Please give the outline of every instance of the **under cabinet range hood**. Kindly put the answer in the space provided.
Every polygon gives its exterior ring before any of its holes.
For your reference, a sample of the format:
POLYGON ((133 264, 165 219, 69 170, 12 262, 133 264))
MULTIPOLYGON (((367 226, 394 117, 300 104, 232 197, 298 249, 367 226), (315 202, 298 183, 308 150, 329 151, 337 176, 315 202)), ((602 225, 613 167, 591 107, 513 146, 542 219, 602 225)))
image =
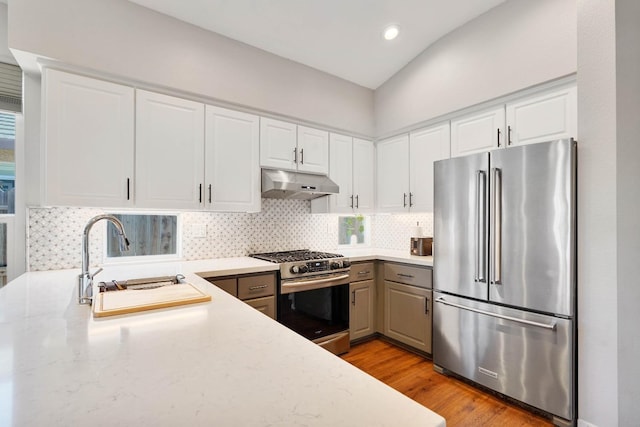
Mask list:
POLYGON ((337 194, 340 187, 326 176, 306 173, 267 169, 262 169, 262 198, 298 199, 307 200, 313 199, 331 194, 337 194))

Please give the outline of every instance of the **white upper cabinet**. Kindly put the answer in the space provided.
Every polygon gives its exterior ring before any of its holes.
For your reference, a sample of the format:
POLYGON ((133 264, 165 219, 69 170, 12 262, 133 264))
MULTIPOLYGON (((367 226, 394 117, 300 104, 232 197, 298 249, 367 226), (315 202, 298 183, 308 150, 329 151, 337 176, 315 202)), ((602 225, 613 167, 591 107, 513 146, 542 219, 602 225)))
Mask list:
POLYGON ((376 147, 377 185, 377 206, 379 212, 399 212, 406 211, 409 206, 409 139, 408 134, 405 134, 378 142, 376 147))
POLYGON ((577 137, 577 89, 574 85, 559 89, 555 89, 507 104, 506 109, 507 131, 507 145, 520 145, 548 141, 558 139, 577 137))
POLYGON ((487 151, 504 145, 505 111, 503 104, 502 106, 464 116, 451 121, 451 157, 463 156, 469 154, 487 151))
POLYGON ((353 211, 353 199, 354 195, 353 186, 353 138, 351 137, 332 133, 330 136, 330 145, 329 149, 330 159, 329 176, 339 187, 339 194, 331 195, 326 199, 321 201, 329 201, 330 205, 330 211, 337 213, 349 213, 353 211))
POLYGON ((364 213, 374 211, 374 180, 375 148, 373 142, 343 135, 331 133, 329 137, 329 176, 339 187, 339 194, 332 195, 312 200, 311 204, 313 213, 323 213, 327 212, 338 213, 364 213))
POLYGON ((261 205, 261 182, 259 158, 259 144, 260 120, 258 116, 208 105, 206 109, 205 176, 205 206, 207 210, 224 211, 259 212, 261 205))
POLYGON ((295 124, 268 118, 260 118, 260 164, 262 167, 295 171, 297 168, 297 127, 295 124))
POLYGON ((322 174, 327 174, 329 170, 329 136, 328 132, 303 126, 298 126, 297 129, 298 171, 322 174))
POLYGON ((141 90, 136 90, 136 206, 145 208, 182 209, 199 209, 203 206, 205 189, 203 188, 204 176, 204 104, 184 99, 141 90))
POLYGON ((371 141, 353 138, 353 177, 354 211, 361 213, 367 213, 375 211, 375 203, 374 199, 375 191, 374 185, 375 177, 374 167, 375 161, 375 147, 371 141))
POLYGON ((531 94, 491 109, 469 114, 451 121, 451 156, 455 157, 515 145, 522 145, 566 138, 575 138, 577 134, 577 90, 574 83, 563 87, 555 87, 531 94))
POLYGON ((43 134, 44 148, 44 204, 49 205, 112 207, 129 207, 133 201, 134 156, 134 88, 48 69, 44 73, 44 130, 43 134))
POLYGON ((260 118, 260 166, 267 168, 306 172, 321 174, 327 174, 329 170, 329 141, 328 132, 273 119, 267 118, 260 118))
POLYGON ((438 160, 449 158, 450 154, 450 127, 448 122, 443 124, 438 125, 416 131, 410 133, 409 140, 410 200, 410 206, 411 210, 433 212, 433 185, 434 181, 433 170, 433 163, 438 160))

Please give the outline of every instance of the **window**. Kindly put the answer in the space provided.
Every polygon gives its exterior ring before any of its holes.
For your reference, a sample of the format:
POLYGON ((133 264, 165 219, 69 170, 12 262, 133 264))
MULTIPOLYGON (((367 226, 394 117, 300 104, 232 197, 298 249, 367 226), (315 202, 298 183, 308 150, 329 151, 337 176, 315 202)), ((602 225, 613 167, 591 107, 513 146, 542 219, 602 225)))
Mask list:
POLYGON ((15 115, 13 114, 0 112, 0 214, 15 214, 15 115))
POLYGON ((369 244, 369 237, 370 233, 369 218, 362 215, 356 215, 354 216, 342 216, 338 217, 338 228, 339 236, 338 243, 341 245, 357 245, 369 244))
POLYGON ((123 224, 130 243, 129 251, 120 252, 120 239, 115 227, 112 223, 108 223, 106 245, 107 258, 115 258, 149 256, 176 258, 178 254, 179 226, 178 215, 150 214, 114 214, 123 224))

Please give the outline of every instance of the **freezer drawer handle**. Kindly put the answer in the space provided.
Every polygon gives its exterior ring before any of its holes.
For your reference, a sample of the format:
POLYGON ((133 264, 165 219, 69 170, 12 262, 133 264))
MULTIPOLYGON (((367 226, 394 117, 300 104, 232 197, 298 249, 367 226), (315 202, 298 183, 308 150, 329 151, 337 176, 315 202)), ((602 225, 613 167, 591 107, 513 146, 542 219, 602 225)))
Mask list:
POLYGON ((556 330, 556 322, 554 321, 549 324, 532 321, 516 318, 509 316, 503 315, 461 305, 446 301, 443 297, 437 297, 436 302, 462 309, 486 315, 493 317, 524 324, 551 330, 556 330))

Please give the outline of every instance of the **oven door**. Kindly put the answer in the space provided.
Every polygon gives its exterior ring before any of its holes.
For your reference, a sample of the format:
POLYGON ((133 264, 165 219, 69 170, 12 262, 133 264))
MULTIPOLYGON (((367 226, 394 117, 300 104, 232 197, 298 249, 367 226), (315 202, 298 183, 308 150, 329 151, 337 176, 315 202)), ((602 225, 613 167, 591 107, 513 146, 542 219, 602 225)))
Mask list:
POLYGON ((312 279, 298 280, 282 280, 280 287, 278 306, 278 321, 301 335, 316 342, 320 342, 331 339, 338 334, 346 332, 348 337, 349 323, 349 274, 343 274, 338 276, 334 275, 318 276, 312 279))

